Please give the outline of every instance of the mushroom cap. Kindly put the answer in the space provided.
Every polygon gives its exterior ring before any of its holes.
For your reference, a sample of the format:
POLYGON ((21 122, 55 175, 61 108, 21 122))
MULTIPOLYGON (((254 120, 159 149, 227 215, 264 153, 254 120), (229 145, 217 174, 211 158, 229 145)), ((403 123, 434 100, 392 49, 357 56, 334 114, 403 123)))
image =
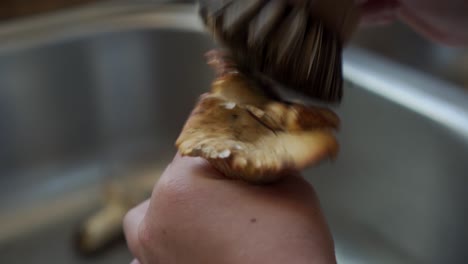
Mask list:
POLYGON ((327 158, 333 158, 337 155, 339 148, 334 132, 339 127, 339 118, 331 111, 325 108, 317 107, 310 107, 300 104, 279 102, 266 97, 249 79, 239 73, 231 73, 220 77, 213 83, 211 92, 203 95, 193 111, 176 143, 181 155, 187 156, 202 157, 209 161, 212 165, 229 177, 243 180, 254 183, 266 183, 274 181, 288 174, 287 171, 296 171, 315 164, 327 158))

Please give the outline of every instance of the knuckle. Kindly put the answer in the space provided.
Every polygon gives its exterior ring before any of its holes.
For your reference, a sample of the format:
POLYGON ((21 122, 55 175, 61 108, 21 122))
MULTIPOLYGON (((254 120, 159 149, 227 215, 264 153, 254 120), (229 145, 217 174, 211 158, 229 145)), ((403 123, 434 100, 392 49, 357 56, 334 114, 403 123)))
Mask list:
POLYGON ((182 177, 167 177, 166 179, 158 183, 156 196, 157 194, 160 198, 169 201, 172 205, 176 205, 181 203, 185 203, 188 200, 192 199, 196 191, 195 186, 188 181, 182 177))
POLYGON ((146 223, 145 225, 145 221, 142 221, 139 226, 138 229, 137 233, 138 235, 138 242, 142 248, 147 249, 151 248, 151 246, 153 243, 153 238, 151 230, 149 230, 149 227, 146 223))

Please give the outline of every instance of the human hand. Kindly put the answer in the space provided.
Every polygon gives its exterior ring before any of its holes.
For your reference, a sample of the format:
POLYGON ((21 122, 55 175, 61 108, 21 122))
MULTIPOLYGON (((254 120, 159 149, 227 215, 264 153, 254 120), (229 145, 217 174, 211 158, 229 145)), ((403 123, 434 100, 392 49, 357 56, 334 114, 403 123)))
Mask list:
POLYGON ((176 157, 163 174, 153 190, 151 199, 129 212, 124 221, 124 230, 130 250, 136 258, 135 263, 149 264, 184 263, 223 264, 276 263, 336 263, 333 242, 313 188, 300 176, 293 174, 278 183, 266 186, 257 186, 226 178, 202 159, 176 157))
POLYGON ((443 1, 437 0, 355 0, 361 5, 363 12, 363 23, 368 24, 384 23, 399 18, 420 33, 429 38, 444 43, 454 45, 468 45, 468 1, 462 0, 447 0, 443 1))

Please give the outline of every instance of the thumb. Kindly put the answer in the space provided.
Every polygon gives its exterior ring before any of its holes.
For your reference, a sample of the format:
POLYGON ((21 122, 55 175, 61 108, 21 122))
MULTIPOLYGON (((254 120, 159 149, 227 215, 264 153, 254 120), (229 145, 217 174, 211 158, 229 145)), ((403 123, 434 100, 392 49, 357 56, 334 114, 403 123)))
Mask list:
MULTIPOLYGON (((142 258, 141 245, 140 241, 139 234, 140 225, 148 209, 149 205, 149 199, 143 203, 129 211, 124 218, 123 222, 123 226, 124 232, 128 247, 133 255, 140 260, 142 258)), ((132 264, 137 264, 141 263, 137 260, 133 260, 132 264)))

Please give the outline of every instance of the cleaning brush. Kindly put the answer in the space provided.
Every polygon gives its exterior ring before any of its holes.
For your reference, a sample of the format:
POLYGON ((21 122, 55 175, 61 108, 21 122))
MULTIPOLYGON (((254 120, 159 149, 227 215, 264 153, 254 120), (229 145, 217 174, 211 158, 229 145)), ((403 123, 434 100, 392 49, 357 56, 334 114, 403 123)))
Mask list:
POLYGON ((348 40, 357 23, 357 12, 353 0, 202 0, 200 4, 200 15, 209 30, 224 50, 215 50, 207 53, 208 63, 215 69, 216 76, 209 91, 201 96, 177 140, 176 145, 181 155, 204 158, 227 177, 257 184, 268 184, 289 176, 305 168, 336 157, 339 151, 339 143, 334 133, 340 128, 340 119, 332 110, 306 104, 301 100, 288 100, 286 91, 292 91, 310 98, 329 103, 340 101, 343 95, 342 64, 342 47, 348 40))
POLYGON ((219 43, 229 51, 241 71, 260 82, 273 82, 287 89, 292 90, 321 101, 330 102, 339 102, 343 96, 342 61, 342 50, 356 27, 359 15, 353 0, 204 0, 200 0, 200 14, 208 29, 219 43))

